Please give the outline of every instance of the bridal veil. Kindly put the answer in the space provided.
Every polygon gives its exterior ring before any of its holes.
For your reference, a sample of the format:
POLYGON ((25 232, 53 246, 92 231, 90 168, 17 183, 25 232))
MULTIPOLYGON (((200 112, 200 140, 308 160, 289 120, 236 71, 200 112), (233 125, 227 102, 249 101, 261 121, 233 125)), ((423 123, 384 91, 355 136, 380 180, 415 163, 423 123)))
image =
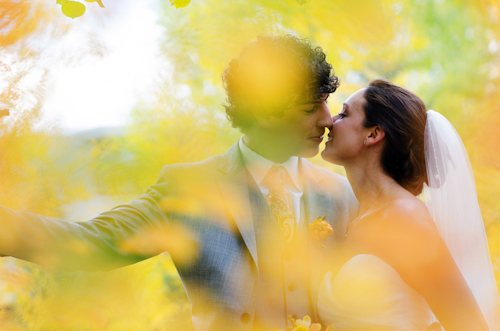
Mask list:
POLYGON ((489 251, 485 229, 479 206, 473 173, 467 153, 460 137, 450 122, 444 116, 430 109, 427 114, 427 121, 425 131, 425 157, 428 180, 428 185, 424 185, 424 196, 427 207, 440 233, 475 297, 486 320, 490 330, 500 330, 499 307, 499 297, 489 251))

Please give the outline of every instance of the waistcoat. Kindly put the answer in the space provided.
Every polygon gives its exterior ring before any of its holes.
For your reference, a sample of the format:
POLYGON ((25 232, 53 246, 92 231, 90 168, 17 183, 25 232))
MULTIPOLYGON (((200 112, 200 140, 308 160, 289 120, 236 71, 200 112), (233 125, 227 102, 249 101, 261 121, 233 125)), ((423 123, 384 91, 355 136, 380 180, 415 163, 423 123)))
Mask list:
POLYGON ((311 305, 309 295, 309 256, 307 224, 304 205, 301 198, 301 218, 295 235, 291 243, 287 244, 280 226, 251 175, 249 175, 249 194, 254 225, 258 259, 258 267, 259 271, 256 309, 254 326, 255 330, 270 330, 274 328, 285 330, 287 324, 290 325, 287 316, 293 316, 297 318, 302 318, 306 315, 311 315, 311 305))

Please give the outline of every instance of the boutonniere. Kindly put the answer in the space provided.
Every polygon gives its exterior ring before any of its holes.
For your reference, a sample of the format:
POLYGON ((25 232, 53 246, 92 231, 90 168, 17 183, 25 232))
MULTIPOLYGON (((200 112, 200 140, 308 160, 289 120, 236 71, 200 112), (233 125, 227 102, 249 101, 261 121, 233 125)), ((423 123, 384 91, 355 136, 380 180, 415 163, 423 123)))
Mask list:
POLYGON ((308 225, 310 236, 313 242, 319 244, 323 244, 326 240, 326 238, 334 233, 334 231, 330 225, 330 224, 326 222, 325 218, 327 217, 325 216, 321 217, 319 217, 312 222, 308 225))
MULTIPOLYGON (((287 316, 291 323, 291 326, 287 326, 287 331, 321 331, 322 328, 320 323, 311 323, 311 319, 310 317, 306 315, 303 319, 295 319, 291 316, 287 316)), ((326 331, 333 331, 334 329, 333 325, 329 325, 325 330, 326 331)), ((271 331, 281 331, 283 330, 274 329, 271 331)))

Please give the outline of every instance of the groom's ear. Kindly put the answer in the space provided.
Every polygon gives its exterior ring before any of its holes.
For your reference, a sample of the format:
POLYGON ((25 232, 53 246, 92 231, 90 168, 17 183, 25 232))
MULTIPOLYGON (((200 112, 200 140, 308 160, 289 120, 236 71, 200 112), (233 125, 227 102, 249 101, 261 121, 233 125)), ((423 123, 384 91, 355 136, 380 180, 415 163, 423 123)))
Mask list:
POLYGON ((277 116, 270 114, 264 114, 260 115, 256 115, 254 116, 256 121, 261 127, 266 128, 271 128, 275 127, 278 123, 282 121, 282 119, 278 116, 277 116))
POLYGON ((374 145, 381 141, 385 136, 385 132, 382 128, 378 126, 373 126, 369 131, 364 143, 365 146, 369 146, 374 145))
POLYGON ((260 115, 255 115, 255 119, 256 121, 260 126, 264 128, 268 128, 272 125, 272 121, 270 121, 269 117, 260 115))

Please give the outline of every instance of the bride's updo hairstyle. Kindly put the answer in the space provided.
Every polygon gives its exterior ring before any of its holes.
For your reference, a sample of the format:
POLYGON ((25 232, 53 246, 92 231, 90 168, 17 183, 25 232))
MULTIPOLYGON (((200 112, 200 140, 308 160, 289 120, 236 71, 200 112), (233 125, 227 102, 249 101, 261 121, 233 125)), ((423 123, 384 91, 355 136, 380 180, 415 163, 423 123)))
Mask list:
POLYGON ((384 79, 378 79, 370 82, 364 93, 365 102, 363 106, 365 114, 365 120, 363 124, 367 128, 375 126, 381 127, 385 133, 385 144, 381 158, 381 164, 385 172, 402 186, 414 195, 420 194, 423 188, 423 183, 427 180, 424 150, 424 135, 427 113, 425 104, 417 95, 384 79))

